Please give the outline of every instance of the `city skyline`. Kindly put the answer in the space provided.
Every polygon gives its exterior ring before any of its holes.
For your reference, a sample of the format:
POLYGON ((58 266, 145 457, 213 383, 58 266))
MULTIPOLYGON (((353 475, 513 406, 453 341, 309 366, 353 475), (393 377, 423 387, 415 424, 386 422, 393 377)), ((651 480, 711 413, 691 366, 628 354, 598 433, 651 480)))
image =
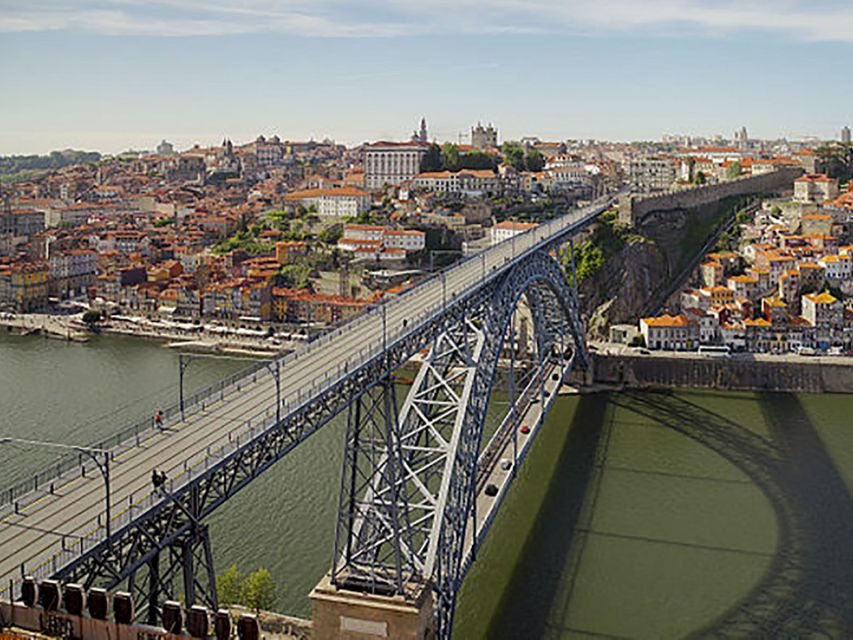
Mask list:
POLYGON ((0 51, 8 62, 0 78, 19 98, 0 107, 0 154, 39 153, 69 147, 115 153, 130 148, 151 148, 164 137, 180 148, 217 143, 225 136, 248 142, 260 133, 292 139, 331 138, 348 145, 379 139, 406 139, 422 114, 429 119, 431 138, 454 141, 476 121, 494 122, 505 140, 533 134, 543 139, 651 140, 670 132, 709 137, 746 126, 753 138, 836 138, 848 121, 853 89, 842 81, 853 46, 853 9, 836 1, 771 3, 761 0, 712 6, 708 2, 664 0, 640 3, 618 0, 594 4, 471 0, 451 5, 443 0, 429 0, 414 6, 389 0, 369 2, 354 10, 347 3, 255 0, 233 8, 226 3, 173 0, 152 3, 112 0, 28 3, 12 0, 0 8, 0 51), (820 83, 820 98, 799 86, 820 83))

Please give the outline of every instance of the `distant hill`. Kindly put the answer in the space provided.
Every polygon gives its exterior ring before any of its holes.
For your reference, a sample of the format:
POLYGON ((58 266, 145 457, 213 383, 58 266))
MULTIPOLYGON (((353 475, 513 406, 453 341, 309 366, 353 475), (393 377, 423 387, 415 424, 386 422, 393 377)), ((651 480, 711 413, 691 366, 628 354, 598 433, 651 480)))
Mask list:
POLYGON ((67 149, 60 151, 54 151, 47 155, 24 155, 0 156, 0 176, 11 176, 16 174, 29 173, 57 169, 71 165, 90 162, 98 162, 101 158, 101 153, 67 149))

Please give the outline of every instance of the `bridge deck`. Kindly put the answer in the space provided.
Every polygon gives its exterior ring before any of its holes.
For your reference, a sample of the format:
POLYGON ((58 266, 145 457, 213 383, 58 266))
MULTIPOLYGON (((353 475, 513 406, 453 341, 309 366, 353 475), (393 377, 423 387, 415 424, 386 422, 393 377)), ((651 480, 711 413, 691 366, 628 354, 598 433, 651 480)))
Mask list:
MULTIPOLYGON (((525 253, 585 225, 607 207, 597 204, 566 215, 488 249, 397 298, 280 360, 283 414, 316 395, 346 371, 353 371, 403 334, 417 330, 418 325, 525 253), (386 331, 383 338, 383 311, 386 331)), ((154 469, 167 472, 173 490, 179 487, 187 468, 198 468, 217 461, 234 449, 228 445, 240 435, 244 443, 274 419, 276 398, 274 380, 269 373, 258 372, 256 381, 248 380, 239 388, 189 418, 168 424, 168 429, 137 446, 116 454, 110 466, 114 532, 163 498, 152 493, 151 474, 154 469)), ((64 536, 67 548, 82 545, 81 538, 88 536, 88 543, 103 538, 104 488, 100 474, 93 468, 88 473, 31 500, 24 501, 19 513, 9 513, 0 520, 0 586, 29 573, 43 578, 62 567, 75 552, 62 553, 64 536)))

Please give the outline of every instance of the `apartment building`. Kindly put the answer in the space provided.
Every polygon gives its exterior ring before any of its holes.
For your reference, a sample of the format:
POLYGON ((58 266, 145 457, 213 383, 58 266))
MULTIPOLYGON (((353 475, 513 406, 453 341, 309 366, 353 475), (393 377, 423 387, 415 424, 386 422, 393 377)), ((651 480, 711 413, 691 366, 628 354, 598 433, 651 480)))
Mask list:
POLYGON ((423 156, 428 149, 428 145, 420 142, 378 142, 366 146, 364 153, 365 185, 368 190, 380 189, 387 185, 397 186, 404 182, 415 179, 419 173, 423 156))

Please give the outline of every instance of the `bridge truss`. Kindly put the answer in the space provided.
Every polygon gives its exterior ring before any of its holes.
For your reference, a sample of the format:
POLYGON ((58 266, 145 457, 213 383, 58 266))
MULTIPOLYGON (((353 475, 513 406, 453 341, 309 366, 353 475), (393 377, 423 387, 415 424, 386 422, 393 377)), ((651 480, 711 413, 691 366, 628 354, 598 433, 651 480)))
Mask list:
POLYGON ((541 251, 504 273, 477 304, 472 304, 435 336, 403 405, 398 412, 395 389, 390 378, 391 368, 358 394, 348 411, 348 427, 339 508, 332 582, 340 588, 372 593, 405 595, 411 582, 431 584, 437 597, 438 637, 449 637, 458 589, 463 578, 466 535, 476 548, 476 506, 478 467, 486 414, 501 355, 514 346, 512 318, 523 297, 532 319, 534 332, 533 377, 543 383, 546 374, 556 370, 563 378, 572 364, 586 362, 585 342, 575 295, 557 261, 541 251))
POLYGON ((416 320, 358 366, 326 374, 330 380, 316 396, 286 401, 263 427, 230 445, 219 457, 214 453, 201 470, 182 485, 166 484, 160 499, 112 531, 112 535, 80 540, 79 549, 68 549, 43 576, 112 590, 124 587, 134 595, 138 620, 157 621, 163 601, 182 595, 186 604, 202 603, 214 608, 218 605, 208 534, 204 521, 213 511, 335 416, 347 411, 349 426, 335 549, 337 580, 361 581, 369 589, 398 589, 402 580, 420 580, 435 585, 441 633, 449 635, 456 595, 462 576, 463 542, 472 512, 483 423, 499 357, 508 333, 509 320, 523 295, 531 309, 540 371, 555 357, 562 362, 585 362, 585 349, 576 298, 557 260, 548 252, 565 239, 555 236, 547 243, 483 272, 478 284, 444 302, 440 309, 416 320), (390 375, 419 352, 429 353, 411 394, 399 409, 390 375))

